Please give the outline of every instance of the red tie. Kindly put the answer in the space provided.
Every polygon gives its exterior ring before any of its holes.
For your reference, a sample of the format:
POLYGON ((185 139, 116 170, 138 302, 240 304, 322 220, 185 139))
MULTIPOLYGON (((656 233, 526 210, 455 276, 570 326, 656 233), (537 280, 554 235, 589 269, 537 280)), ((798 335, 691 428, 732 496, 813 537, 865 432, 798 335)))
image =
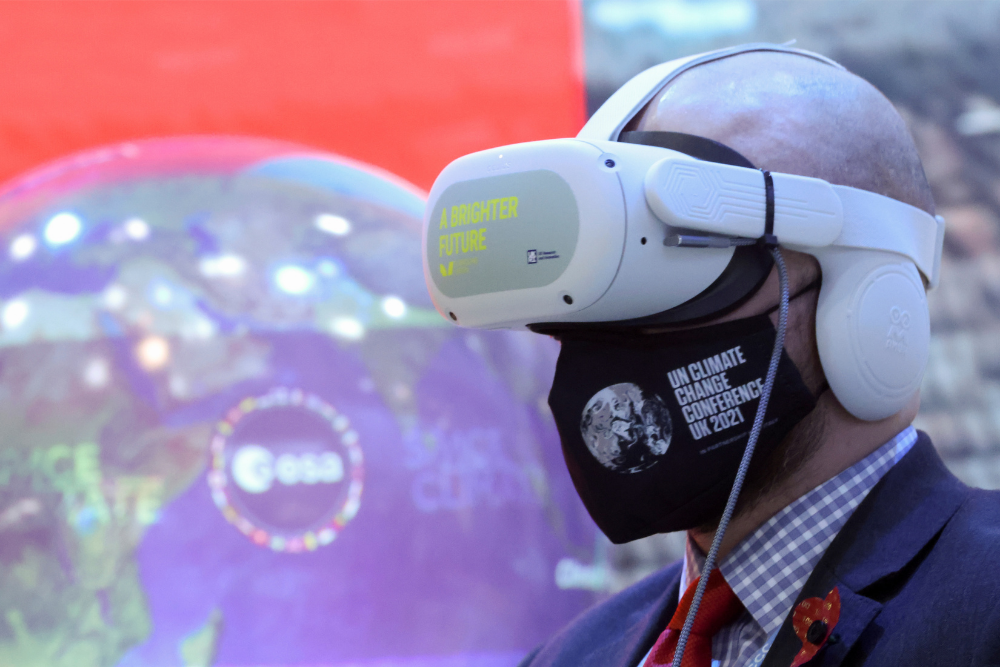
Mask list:
MULTIPOLYGON (((711 667, 712 655, 712 637, 721 629, 736 619, 745 609, 725 580, 720 571, 716 568, 711 573, 687 642, 681 667, 711 667)), ((646 667, 669 667, 672 663, 679 638, 700 578, 689 585, 666 629, 661 634, 650 653, 646 667)))

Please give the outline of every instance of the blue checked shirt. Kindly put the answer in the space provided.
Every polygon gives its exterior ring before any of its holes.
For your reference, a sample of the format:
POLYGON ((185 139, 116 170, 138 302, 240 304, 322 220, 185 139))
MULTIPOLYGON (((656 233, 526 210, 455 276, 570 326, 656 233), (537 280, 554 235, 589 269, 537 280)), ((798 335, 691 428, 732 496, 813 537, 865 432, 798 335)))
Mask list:
MULTIPOLYGON (((722 574, 746 609, 743 615, 716 635, 712 643, 713 667, 746 667, 766 652, 764 648, 783 623, 799 593, 821 557, 856 508, 885 473, 911 449, 918 436, 912 425, 858 463, 808 492, 788 505, 741 542, 720 564, 722 574)), ((680 591, 701 574, 704 556, 689 538, 680 591)))

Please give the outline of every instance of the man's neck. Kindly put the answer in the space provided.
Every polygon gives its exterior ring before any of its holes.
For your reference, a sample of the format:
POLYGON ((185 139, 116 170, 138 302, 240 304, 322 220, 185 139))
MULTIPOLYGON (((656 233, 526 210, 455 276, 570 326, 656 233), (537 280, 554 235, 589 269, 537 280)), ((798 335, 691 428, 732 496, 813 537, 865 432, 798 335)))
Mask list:
MULTIPOLYGON (((779 482, 751 506, 738 512, 729 523, 717 559, 722 560, 744 539, 782 509, 801 496, 862 460, 896 435, 911 423, 919 407, 919 396, 915 396, 911 404, 895 415, 877 422, 862 421, 849 414, 830 392, 825 392, 810 418, 824 420, 826 424, 814 454, 795 472, 779 482)), ((705 553, 709 552, 716 530, 690 530, 689 536, 705 553)))

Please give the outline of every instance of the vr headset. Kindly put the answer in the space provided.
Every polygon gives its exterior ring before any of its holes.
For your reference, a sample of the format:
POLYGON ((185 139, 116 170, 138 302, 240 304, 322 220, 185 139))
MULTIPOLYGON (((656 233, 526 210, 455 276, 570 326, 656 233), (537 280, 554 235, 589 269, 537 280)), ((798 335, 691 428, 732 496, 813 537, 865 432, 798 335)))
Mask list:
POLYGON ((622 329, 690 324, 716 317, 740 305, 759 288, 771 269, 771 257, 757 244, 760 239, 815 256, 823 271, 816 320, 819 353, 830 388, 848 411, 864 420, 878 420, 901 410, 919 388, 928 353, 929 323, 925 289, 937 285, 945 220, 891 198, 814 178, 758 170, 739 153, 707 138, 669 132, 623 132, 623 128, 669 81, 696 65, 750 51, 790 52, 841 68, 837 63, 813 53, 784 46, 755 44, 674 60, 639 73, 606 101, 575 138, 522 143, 474 153, 455 160, 439 175, 429 195, 424 222, 424 274, 433 301, 441 314, 463 327, 528 329, 548 334, 579 327, 622 329))

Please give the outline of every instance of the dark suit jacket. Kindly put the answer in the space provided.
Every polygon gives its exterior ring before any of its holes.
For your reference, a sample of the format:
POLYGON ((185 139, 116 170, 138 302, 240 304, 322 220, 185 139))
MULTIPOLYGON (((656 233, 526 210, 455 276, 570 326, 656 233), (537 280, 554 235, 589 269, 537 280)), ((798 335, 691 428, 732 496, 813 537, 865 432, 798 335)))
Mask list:
MULTIPOLYGON (((855 665, 923 667, 1000 666, 1000 493, 968 488, 947 471, 926 434, 921 433, 913 449, 880 480, 827 549, 795 603, 810 597, 822 598, 837 585, 841 599, 841 616, 827 643, 808 665, 826 667, 855 665)), ((593 608, 526 658, 521 667, 636 667, 672 616, 677 605, 681 563, 676 563, 593 608)), ((803 645, 792 629, 789 614, 764 662, 762 667, 788 667, 803 645)))

